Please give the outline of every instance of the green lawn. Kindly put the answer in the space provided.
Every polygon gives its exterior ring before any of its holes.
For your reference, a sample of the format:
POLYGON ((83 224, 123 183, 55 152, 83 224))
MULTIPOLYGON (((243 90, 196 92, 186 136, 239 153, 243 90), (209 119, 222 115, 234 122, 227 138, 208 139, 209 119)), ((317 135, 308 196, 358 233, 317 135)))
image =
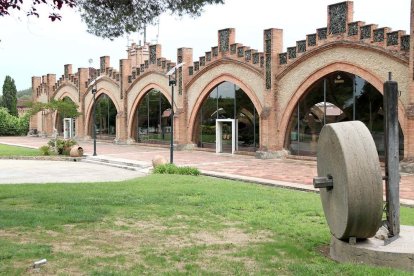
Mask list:
POLYGON ((37 156, 41 155, 40 151, 38 149, 34 149, 16 146, 12 146, 8 145, 0 144, 0 156, 6 157, 9 156, 37 156))
MULTIPOLYGON (((272 275, 399 275, 404 273, 395 270, 358 265, 337 264, 324 256, 330 237, 318 194, 264 187, 238 182, 203 177, 160 175, 159 174, 124 182, 85 184, 9 185, 0 185, 0 274, 16 275, 36 272, 28 266, 34 261, 46 258, 49 262, 39 270, 45 274, 133 275, 148 274, 157 275, 162 274, 249 275, 253 274, 272 275)), ((414 209, 402 208, 402 224, 414 225, 414 209)))

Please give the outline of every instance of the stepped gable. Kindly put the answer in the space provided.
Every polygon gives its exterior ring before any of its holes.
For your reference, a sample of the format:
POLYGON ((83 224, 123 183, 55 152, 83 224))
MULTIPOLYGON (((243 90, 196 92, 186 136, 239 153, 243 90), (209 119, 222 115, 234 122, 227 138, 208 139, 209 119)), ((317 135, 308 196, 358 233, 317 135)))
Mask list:
MULTIPOLYGON (((218 46, 213 46, 210 51, 205 52, 205 55, 201 57, 196 61, 192 62, 192 65, 188 66, 188 74, 190 77, 190 79, 205 68, 216 61, 223 59, 229 59, 237 61, 248 64, 254 67, 259 70, 263 70, 264 66, 264 53, 258 51, 235 41, 236 30, 233 28, 227 28, 218 31, 218 46)), ((177 56, 180 57, 180 52, 177 56)))
POLYGON ((287 66, 303 55, 324 45, 337 42, 342 42, 357 43, 363 45, 367 45, 383 49, 408 60, 409 56, 410 40, 410 35, 406 35, 406 32, 401 30, 393 31, 388 27, 379 27, 375 24, 367 24, 362 21, 353 21, 353 1, 346 1, 340 3, 332 4, 327 7, 327 27, 318 28, 315 33, 306 35, 306 39, 300 40, 296 42, 296 46, 288 47, 286 52, 280 53, 278 63, 281 66, 287 66))
POLYGON ((128 83, 130 84, 143 75, 150 72, 156 72, 164 74, 169 71, 168 70, 177 64, 161 56, 161 44, 152 44, 154 45, 147 44, 143 46, 137 46, 136 44, 132 44, 132 46, 128 50, 128 59, 132 60, 131 64, 132 68, 131 73, 128 77, 128 83))
POLYGON ((100 68, 98 69, 90 67, 89 70, 89 77, 84 87, 88 87, 91 83, 94 80, 99 77, 103 76, 107 77, 112 80, 119 85, 120 83, 120 72, 112 67, 110 65, 110 57, 108 56, 104 56, 100 57, 100 68))

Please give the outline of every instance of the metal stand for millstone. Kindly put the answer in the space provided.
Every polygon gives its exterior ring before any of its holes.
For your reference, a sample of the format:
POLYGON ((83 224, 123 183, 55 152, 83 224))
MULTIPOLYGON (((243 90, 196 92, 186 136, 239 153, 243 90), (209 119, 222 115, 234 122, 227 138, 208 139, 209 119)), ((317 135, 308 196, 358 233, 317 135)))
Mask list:
POLYGON ((385 122, 384 131, 385 129, 385 172, 386 202, 385 208, 387 224, 389 232, 388 235, 388 239, 384 241, 387 244, 398 238, 400 231, 400 209, 399 186, 400 179, 399 168, 399 139, 398 116, 398 83, 392 80, 391 72, 389 72, 389 80, 384 83, 384 100, 385 122))

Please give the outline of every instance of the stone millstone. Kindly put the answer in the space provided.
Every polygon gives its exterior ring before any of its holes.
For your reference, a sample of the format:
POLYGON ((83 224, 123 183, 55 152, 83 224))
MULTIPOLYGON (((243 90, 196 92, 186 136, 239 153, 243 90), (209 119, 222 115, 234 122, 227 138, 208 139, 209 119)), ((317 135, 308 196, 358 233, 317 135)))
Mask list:
POLYGON ((362 238, 368 238, 374 236, 381 224, 383 205, 383 185, 378 155, 372 136, 366 126, 360 120, 342 123, 328 124, 323 127, 319 138, 317 160, 318 176, 325 177, 329 175, 333 177, 333 189, 320 189, 320 194, 325 214, 331 232, 337 239, 347 239, 351 237, 362 238))
POLYGON ((159 165, 163 165, 168 163, 167 162, 166 158, 160 155, 156 155, 152 160, 152 162, 153 168, 154 168, 159 165))

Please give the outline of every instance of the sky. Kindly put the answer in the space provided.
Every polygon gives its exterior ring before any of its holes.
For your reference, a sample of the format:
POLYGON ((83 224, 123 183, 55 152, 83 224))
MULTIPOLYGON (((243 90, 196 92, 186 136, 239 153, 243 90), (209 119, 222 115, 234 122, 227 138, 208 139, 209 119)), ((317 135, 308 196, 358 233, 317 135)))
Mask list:
MULTIPOLYGON (((217 31, 226 28, 236 28, 236 42, 263 52, 263 30, 270 28, 283 28, 284 48, 295 46, 296 41, 306 39, 306 34, 315 33, 316 29, 327 26, 327 5, 340 2, 340 0, 291 0, 287 1, 269 0, 226 0, 224 5, 207 6, 201 16, 194 18, 187 16, 181 17, 165 14, 160 17, 158 26, 147 27, 147 41, 162 44, 162 56, 173 61, 176 60, 177 48, 184 47, 193 48, 194 60, 196 60, 212 47, 217 45, 217 31)), ((2 86, 7 74, 15 80, 17 90, 31 88, 31 77, 45 75, 49 73, 54 74, 59 78, 64 72, 64 64, 72 64, 74 73, 81 67, 89 67, 88 59, 93 59, 92 66, 99 68, 99 57, 107 55, 111 57, 111 66, 118 70, 119 60, 127 57, 126 48, 133 42, 143 41, 143 34, 135 33, 112 41, 96 37, 87 33, 85 24, 81 21, 79 13, 73 9, 66 8, 61 11, 62 18, 60 22, 51 22, 47 17, 47 12, 42 11, 40 18, 25 16, 26 12, 14 13, 10 16, 0 17, 0 85, 2 86)), ((354 21, 363 21, 369 24, 376 24, 380 27, 389 27, 395 30, 406 30, 409 34, 410 12, 410 0, 354 0, 354 21)))

